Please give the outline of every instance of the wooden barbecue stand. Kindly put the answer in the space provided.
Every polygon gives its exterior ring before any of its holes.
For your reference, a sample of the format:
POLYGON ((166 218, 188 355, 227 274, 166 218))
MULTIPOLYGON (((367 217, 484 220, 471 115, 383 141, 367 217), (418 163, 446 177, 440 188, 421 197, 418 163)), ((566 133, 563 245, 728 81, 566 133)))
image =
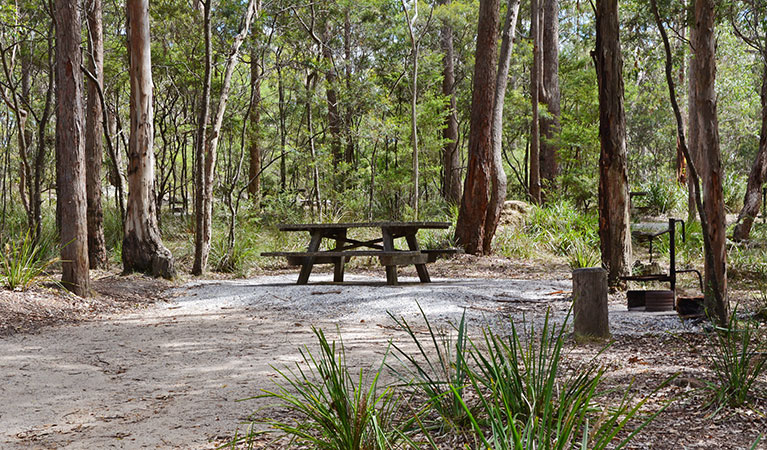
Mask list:
POLYGON ((446 222, 365 222, 360 223, 309 224, 279 224, 278 229, 285 232, 297 232, 306 231, 310 233, 310 242, 305 252, 264 252, 260 256, 275 257, 286 257, 289 264, 301 266, 297 284, 307 284, 310 275, 315 264, 334 264, 334 282, 343 282, 345 264, 352 256, 376 256, 385 268, 387 285, 397 285, 397 266, 406 265, 415 265, 420 281, 426 283, 431 281, 426 265, 436 260, 439 255, 454 254, 459 250, 454 248, 430 250, 420 250, 416 235, 419 229, 446 229, 451 225, 446 222), (348 237, 348 231, 354 228, 371 228, 380 229, 381 237, 363 241, 348 237), (400 238, 405 238, 409 250, 397 250, 394 245, 394 240, 400 238), (329 250, 319 250, 323 239, 335 240, 334 246, 329 250))

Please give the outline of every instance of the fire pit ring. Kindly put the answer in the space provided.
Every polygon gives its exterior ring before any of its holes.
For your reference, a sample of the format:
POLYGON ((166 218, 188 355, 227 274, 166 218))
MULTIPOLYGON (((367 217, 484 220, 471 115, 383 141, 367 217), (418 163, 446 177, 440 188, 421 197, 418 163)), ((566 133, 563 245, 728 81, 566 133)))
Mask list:
POLYGON ((671 290, 646 290, 645 293, 645 311, 650 312, 654 312, 673 311, 675 304, 675 293, 671 290))

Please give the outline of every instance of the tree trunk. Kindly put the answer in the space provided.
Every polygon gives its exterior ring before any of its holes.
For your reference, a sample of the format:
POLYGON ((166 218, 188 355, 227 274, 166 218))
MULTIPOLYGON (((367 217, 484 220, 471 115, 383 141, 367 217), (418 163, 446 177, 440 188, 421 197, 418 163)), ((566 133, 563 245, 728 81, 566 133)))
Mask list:
POLYGON ((705 307, 722 323, 726 323, 727 311, 726 238, 725 234, 726 228, 722 182, 724 177, 720 154, 715 85, 715 0, 697 0, 695 6, 695 34, 692 43, 694 50, 693 70, 695 74, 694 97, 695 101, 697 126, 699 131, 699 159, 704 163, 699 171, 703 174, 702 182, 703 205, 707 218, 706 231, 710 237, 712 257, 706 259, 704 287, 705 307))
POLYGON ((276 56, 276 60, 275 64, 277 73, 278 91, 278 96, 279 100, 278 105, 279 117, 280 139, 280 192, 283 193, 286 191, 287 167, 286 166, 286 135, 287 131, 286 126, 286 110, 284 90, 284 84, 279 56, 282 49, 278 49, 276 56))
MULTIPOLYGON (((87 86, 88 90, 86 110, 86 132, 85 136, 87 211, 89 264, 91 269, 104 268, 107 264, 107 255, 104 238, 103 213, 101 195, 101 177, 103 146, 102 114, 101 103, 98 92, 98 88, 93 80, 88 80, 87 86)), ((86 11, 88 29, 90 57, 88 63, 91 72, 96 78, 98 83, 103 86, 103 60, 102 5, 101 0, 89 0, 86 11)))
POLYGON ((414 7, 413 16, 411 17, 407 9, 405 0, 401 0, 401 4, 404 11, 411 43, 411 51, 412 61, 411 74, 412 78, 411 91, 411 138, 412 152, 413 174, 413 205, 414 219, 417 220, 419 215, 419 163, 418 159, 419 155, 417 128, 417 114, 418 76, 419 62, 418 58, 419 54, 419 39, 416 38, 414 27, 418 14, 418 1, 414 2, 414 7))
MULTIPOLYGON (((197 201, 201 208, 197 210, 198 218, 198 227, 196 231, 196 238, 195 259, 193 269, 193 274, 200 275, 206 270, 210 250, 212 233, 213 193, 217 151, 217 146, 219 141, 231 85, 231 79, 235 68, 238 62, 240 47, 249 32, 251 22, 257 6, 257 0, 250 0, 244 15, 241 29, 234 39, 229 50, 215 117, 204 146, 205 152, 198 157, 204 157, 204 176, 201 202, 197 201), (200 221, 199 215, 203 215, 200 221)), ((210 23, 210 11, 206 10, 208 26, 210 23)), ((205 68, 207 73, 210 68, 205 68)), ((209 2, 205 8, 209 8, 209 2)))
POLYGON ((57 103, 56 126, 58 202, 62 214, 61 229, 62 284, 72 292, 83 297, 89 295, 89 279, 87 238, 85 162, 83 104, 83 75, 81 69, 82 56, 80 48, 81 22, 76 0, 55 0, 55 15, 57 36, 56 55, 57 103))
MULTIPOLYGON (((688 127, 687 136, 688 148, 693 162, 698 169, 699 173, 703 173, 703 166, 699 156, 698 137, 699 132, 696 117, 697 112, 696 105, 694 98, 694 88, 696 77, 695 72, 693 68, 694 54, 691 53, 688 60, 688 127)), ((688 222, 695 220, 696 216, 695 187, 692 180, 688 177, 687 183, 688 191, 688 222)), ((689 38, 691 42, 695 40, 695 30, 694 9, 691 7, 688 19, 689 25, 689 38)))
POLYGON ((326 95, 328 111, 328 129, 330 133, 330 144, 333 166, 334 189, 339 191, 341 178, 338 172, 338 164, 342 161, 341 138, 341 119, 338 110, 338 96, 336 91, 337 75, 334 65, 332 51, 328 44, 332 37, 332 27, 329 19, 326 19, 324 25, 323 38, 320 43, 322 56, 329 68, 325 74, 327 84, 326 91, 326 95))
POLYGON ((251 54, 251 81, 252 111, 250 120, 252 136, 249 148, 249 173, 248 192, 254 208, 259 209, 261 198, 261 158, 260 135, 261 86, 259 61, 258 54, 255 43, 251 54))
POLYGON ((598 0, 596 6, 596 66, 599 90, 600 139, 601 147, 599 169, 599 229, 602 263, 608 271, 608 284, 613 287, 620 283, 620 276, 628 275, 631 257, 631 237, 629 227, 629 203, 627 173, 626 135, 622 70, 622 60, 619 36, 618 0, 598 0))
POLYGON ((124 272, 146 272, 169 279, 175 277, 175 262, 169 250, 163 245, 157 221, 154 198, 153 99, 153 86, 152 82, 148 0, 126 0, 130 86, 130 135, 127 153, 128 159, 128 184, 129 188, 122 253, 124 272))
POLYGON ((744 200, 744 205, 738 217, 737 223, 733 232, 733 238, 737 241, 748 239, 754 220, 759 213, 761 203, 762 187, 767 179, 767 55, 765 55, 765 65, 763 66, 761 96, 762 119, 759 149, 748 179, 747 188, 744 200))
POLYGON ((542 69, 543 85, 541 102, 547 105, 548 115, 540 118, 540 175, 547 187, 551 189, 559 172, 558 156, 561 106, 560 108, 560 93, 558 72, 559 68, 559 0, 543 0, 544 4, 543 37, 543 60, 542 69))
POLYGON ((497 41, 499 17, 499 0, 480 0, 479 20, 478 25, 470 125, 468 169, 456 229, 456 237, 467 253, 476 254, 481 253, 484 245, 485 221, 488 203, 488 192, 492 162, 492 135, 493 105, 495 90, 497 41))
POLYGON ((211 22, 211 0, 204 0, 203 9, 203 26, 205 51, 204 62, 205 70, 196 137, 195 182, 195 253, 192 274, 201 275, 207 265, 207 259, 209 254, 210 236, 205 236, 206 227, 205 216, 206 206, 205 197, 205 171, 208 134, 207 130, 210 113, 212 71, 211 22))
MULTIPOLYGON (((457 104, 455 92, 454 57, 453 29, 446 20, 440 31, 442 48, 444 52, 443 63, 443 73, 442 94, 449 99, 448 110, 442 135, 444 140, 443 149, 443 196, 447 202, 458 205, 461 200, 461 157, 458 145, 458 131, 457 104)), ((441 0, 443 5, 449 4, 451 0, 441 0)))
POLYGON ((529 191, 531 199, 535 204, 541 204, 540 159, 540 139, 539 104, 539 95, 542 89, 542 54, 541 47, 542 43, 541 20, 541 13, 540 2, 544 0, 531 0, 531 26, 530 31, 533 42, 533 62, 531 70, 530 90, 532 111, 530 149, 530 172, 529 191))
POLYGON ((496 75, 496 86, 493 105, 492 132, 492 182, 491 193, 485 221, 485 228, 483 246, 483 252, 489 255, 492 251, 491 244, 499 222, 507 192, 507 178, 503 164, 502 144, 503 132, 503 111, 512 50, 517 18, 521 0, 510 0, 508 6, 505 22, 503 29, 498 71, 496 75))

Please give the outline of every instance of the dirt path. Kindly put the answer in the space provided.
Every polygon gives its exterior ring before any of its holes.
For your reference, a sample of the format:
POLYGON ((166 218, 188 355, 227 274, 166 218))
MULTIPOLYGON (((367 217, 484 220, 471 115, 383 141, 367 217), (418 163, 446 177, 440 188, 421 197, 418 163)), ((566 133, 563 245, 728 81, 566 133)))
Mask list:
MULTIPOLYGON (((498 320, 503 313, 541 315, 545 303, 561 313, 567 309, 570 281, 510 280, 442 280, 426 285, 406 282, 396 288, 379 284, 377 278, 351 277, 353 284, 294 286, 292 274, 247 280, 190 284, 177 290, 177 299, 134 314, 112 316, 75 325, 54 327, 37 334, 20 334, 0 339, 0 448, 211 448, 228 437, 259 405, 257 401, 234 402, 269 386, 274 376, 271 365, 282 366, 298 359, 297 347, 314 343, 311 326, 341 330, 351 365, 367 368, 379 362, 387 340, 403 338, 392 329, 387 311, 417 321, 417 301, 434 321, 457 320, 465 309, 471 322, 498 320)), ((621 305, 611 305, 614 334, 639 329, 647 333, 682 326, 672 315, 626 317, 621 305)))

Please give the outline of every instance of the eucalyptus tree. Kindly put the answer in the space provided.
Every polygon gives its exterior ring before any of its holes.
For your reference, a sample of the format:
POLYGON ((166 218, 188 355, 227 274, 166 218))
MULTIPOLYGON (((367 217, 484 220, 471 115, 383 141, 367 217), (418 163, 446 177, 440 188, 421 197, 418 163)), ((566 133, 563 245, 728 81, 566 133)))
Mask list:
POLYGON ((767 24, 767 1, 761 0, 740 0, 731 6, 729 15, 736 34, 752 49, 758 53, 761 64, 761 88, 760 92, 761 114, 761 127, 758 151, 749 174, 743 207, 740 212, 733 233, 733 239, 738 240, 748 239, 754 220, 760 211, 762 187, 767 179, 767 24))
POLYGON ((163 244, 158 226, 154 187, 155 158, 154 153, 154 123, 153 94, 149 8, 148 0, 126 0, 128 49, 130 80, 130 133, 127 151, 128 161, 128 183, 129 189, 122 247, 122 259, 125 272, 141 271, 166 278, 172 278, 176 276, 175 262, 171 253, 163 244))
POLYGON ((496 78, 497 44, 499 17, 499 0, 480 0, 479 17, 477 32, 469 143, 468 168, 456 229, 456 237, 467 253, 476 254, 482 253, 485 239, 485 224, 488 202, 488 196, 492 166, 492 120, 496 78))
MULTIPOLYGON (((454 43, 454 32, 450 20, 446 17, 440 30, 440 36, 443 53, 443 71, 442 94, 448 99, 447 110, 442 136, 444 140, 443 149, 443 171, 442 194, 446 201, 459 205, 461 196, 461 181, 460 177, 461 171, 461 154, 458 142, 458 124, 456 94, 454 43)), ((441 5, 449 6, 453 0, 440 0, 441 5)))
POLYGON ((86 208, 84 126, 82 55, 80 47, 81 23, 77 0, 55 0, 56 40, 56 93, 57 99, 56 116, 57 170, 58 202, 62 216, 60 235, 62 244, 61 248, 62 266, 62 284, 74 293, 81 296, 89 296, 89 274, 86 208))
POLYGON ((559 173, 558 156, 561 107, 560 103, 559 70, 559 0, 541 0, 543 4, 542 44, 541 83, 540 102, 545 104, 547 113, 540 118, 540 176, 546 183, 547 188, 552 189, 556 177, 559 173))
POLYGON ((483 244, 483 251, 486 255, 491 253, 491 244, 498 225, 507 193, 507 178, 504 167, 502 143, 503 129, 503 113, 512 53, 513 38, 516 30, 516 25, 520 4, 520 0, 509 0, 503 29, 498 68, 496 75, 496 86, 493 104, 492 139, 492 181, 489 201, 485 223, 485 238, 483 244))
MULTIPOLYGON (((234 36, 227 58, 220 90, 216 113, 209 133, 207 129, 207 117, 201 117, 200 126, 203 132, 198 135, 200 149, 204 148, 203 152, 198 151, 197 174, 197 182, 203 185, 196 190, 198 197, 196 201, 197 226, 195 232, 195 255, 192 273, 198 276, 205 271, 210 251, 212 233, 213 197, 213 189, 217 148, 220 137, 234 70, 239 60, 239 53, 242 43, 249 34, 250 26, 253 18, 260 5, 260 0, 250 0, 243 14, 238 34, 234 36)), ((203 96, 206 103, 210 102, 210 92, 209 79, 212 69, 212 60, 210 44, 210 28, 211 0, 206 0, 204 7, 206 26, 206 85, 203 96)))
POLYGON ((96 79, 87 81, 87 91, 85 145, 87 208, 88 240, 88 251, 90 268, 94 269, 106 267, 107 262, 107 255, 104 237, 103 212, 101 196, 102 187, 101 182, 103 146, 102 107, 99 89, 103 90, 103 78, 104 55, 102 21, 102 0, 88 0, 85 6, 86 12, 88 34, 88 57, 87 66, 96 79))
POLYGON ((630 230, 626 140, 626 126, 624 105, 623 64, 619 34, 618 0, 596 0, 596 48, 594 52, 599 90, 599 133, 601 148, 599 163, 599 232, 602 263, 608 270, 608 283, 612 286, 619 285, 621 276, 629 274, 631 255, 631 237, 630 230))
POLYGON ((692 42, 694 53, 692 68, 694 75, 694 83, 693 96, 696 113, 694 119, 698 128, 698 149, 702 186, 703 207, 708 220, 703 225, 710 241, 710 248, 705 250, 711 254, 706 257, 704 284, 705 307, 722 324, 726 324, 728 313, 726 255, 726 220, 724 208, 723 188, 724 174, 721 161, 717 107, 717 98, 715 89, 716 69, 716 43, 715 34, 716 0, 695 0, 695 30, 692 42))

